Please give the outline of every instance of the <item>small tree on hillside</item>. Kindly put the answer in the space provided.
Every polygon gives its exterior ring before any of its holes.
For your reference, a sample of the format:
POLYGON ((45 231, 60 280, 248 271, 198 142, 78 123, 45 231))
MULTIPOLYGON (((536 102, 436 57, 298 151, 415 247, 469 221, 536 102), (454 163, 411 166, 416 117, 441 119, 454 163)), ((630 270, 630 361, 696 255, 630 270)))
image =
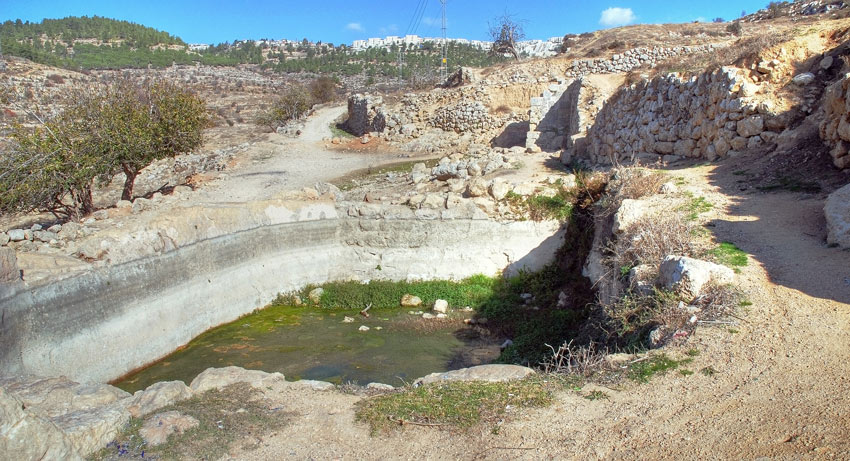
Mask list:
POLYGON ((513 20, 511 15, 505 14, 495 19, 494 23, 489 25, 489 35, 493 43, 490 52, 495 55, 504 55, 509 54, 513 56, 515 60, 518 60, 518 53, 516 49, 517 42, 525 38, 523 27, 519 22, 513 20))
POLYGON ((120 171, 126 175, 122 198, 131 200, 135 178, 141 170, 155 160, 190 151, 202 144, 201 132, 208 122, 204 101, 185 89, 170 83, 160 82, 138 85, 123 80, 103 88, 78 91, 64 110, 54 119, 41 121, 34 129, 15 124, 11 133, 11 147, 0 158, 0 213, 41 210, 77 219, 93 211, 92 196, 93 181, 99 178, 105 182, 120 171))

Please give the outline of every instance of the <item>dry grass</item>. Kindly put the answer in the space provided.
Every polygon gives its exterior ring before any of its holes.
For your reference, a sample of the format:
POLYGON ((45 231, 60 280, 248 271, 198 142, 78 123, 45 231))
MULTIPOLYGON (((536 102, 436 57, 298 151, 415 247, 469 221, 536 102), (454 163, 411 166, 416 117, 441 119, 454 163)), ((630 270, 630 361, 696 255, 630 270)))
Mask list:
POLYGON ((553 346, 546 344, 553 354, 541 363, 544 372, 547 373, 575 375, 585 377, 589 376, 603 369, 607 366, 606 355, 609 353, 607 348, 597 348, 593 342, 586 346, 574 346, 572 341, 565 342, 556 350, 553 346))
POLYGON ((608 262, 611 267, 619 268, 621 274, 626 275, 629 269, 638 265, 647 264, 657 267, 665 257, 672 254, 681 255, 698 255, 701 245, 696 242, 695 235, 697 224, 682 213, 671 210, 670 212, 647 215, 640 218, 624 231, 609 247, 609 255, 608 262))

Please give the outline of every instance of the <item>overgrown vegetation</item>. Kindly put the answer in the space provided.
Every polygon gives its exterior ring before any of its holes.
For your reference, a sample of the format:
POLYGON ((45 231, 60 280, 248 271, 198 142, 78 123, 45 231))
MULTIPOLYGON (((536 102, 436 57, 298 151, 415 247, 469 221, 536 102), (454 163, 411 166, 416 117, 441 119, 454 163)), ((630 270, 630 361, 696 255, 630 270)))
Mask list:
POLYGON ((654 376, 660 374, 664 374, 681 366, 692 362, 691 358, 676 360, 671 358, 665 354, 653 354, 647 356, 646 360, 636 361, 629 365, 627 376, 631 379, 639 383, 647 383, 654 376))
POLYGON ((66 108, 56 117, 48 120, 38 119, 38 124, 33 128, 15 124, 10 135, 13 143, 8 152, 0 158, 0 213, 41 210, 77 219, 93 211, 92 190, 94 180, 108 181, 113 175, 124 172, 126 178, 122 195, 124 199, 131 200, 135 179, 140 170, 155 160, 190 151, 202 144, 202 130, 209 120, 204 101, 188 89, 171 83, 159 81, 136 84, 125 81, 115 81, 101 88, 87 88, 74 94, 66 108))
MULTIPOLYGON (((479 308, 499 291, 499 287, 505 283, 502 279, 481 275, 477 275, 458 281, 437 280, 433 281, 394 281, 374 280, 364 283, 355 281, 326 283, 320 287, 324 290, 319 305, 324 308, 362 309, 370 304, 375 308, 392 308, 399 307, 402 296, 409 294, 420 297, 424 306, 431 306, 438 299, 448 300, 450 306, 479 308)), ((280 296, 276 304, 291 304, 291 297, 298 294, 303 300, 316 285, 309 285, 299 292, 280 296)))
POLYGON ((417 387, 408 386, 399 392, 375 397, 358 402, 356 413, 358 420, 368 423, 374 433, 385 431, 407 425, 418 425, 465 429, 482 423, 493 424, 510 414, 512 408, 544 407, 552 402, 552 387, 538 377, 518 381, 504 382, 447 382, 428 384, 417 387))
MULTIPOLYGON (((198 426, 183 433, 170 435, 166 443, 155 447, 147 445, 139 433, 144 419, 133 418, 130 422, 107 447, 92 455, 89 459, 99 461, 130 459, 217 459, 226 454, 233 444, 248 439, 259 441, 257 437, 286 425, 290 417, 283 408, 272 408, 260 392, 246 383, 236 383, 220 390, 214 389, 161 409, 157 412, 177 411, 198 420, 198 426)), ((244 442, 243 449, 259 448, 256 442, 244 442)))
POLYGON ((312 95, 304 86, 297 84, 292 84, 282 90, 282 94, 271 105, 268 109, 259 112, 256 116, 254 121, 258 125, 268 128, 273 131, 277 128, 284 125, 289 121, 298 119, 306 115, 313 106, 315 101, 312 95))

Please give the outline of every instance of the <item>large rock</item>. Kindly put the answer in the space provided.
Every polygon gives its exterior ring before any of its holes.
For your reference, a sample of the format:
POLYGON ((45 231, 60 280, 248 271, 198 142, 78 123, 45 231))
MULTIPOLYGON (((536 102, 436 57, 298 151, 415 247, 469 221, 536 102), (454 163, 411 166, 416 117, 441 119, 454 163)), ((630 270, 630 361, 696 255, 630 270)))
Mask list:
POLYGON ((122 401, 101 407, 71 412, 51 419, 67 436, 82 456, 87 456, 100 450, 113 440, 130 419, 130 415, 126 408, 126 402, 122 401))
POLYGON ((627 199, 623 200, 614 217, 614 221, 612 227, 612 232, 616 233, 620 233, 625 231, 646 214, 647 210, 647 202, 643 200, 627 199))
POLYGON ((321 298, 324 293, 324 289, 320 287, 312 289, 308 294, 308 297, 311 302, 315 305, 319 305, 321 300, 321 298))
POLYGON ((764 130, 764 122, 761 115, 752 115, 738 121, 736 126, 738 135, 746 138, 758 135, 764 130))
POLYGON ((728 267, 709 262, 683 256, 668 255, 662 262, 659 269, 659 283, 665 288, 695 297, 699 295, 706 284, 712 282, 719 284, 730 283, 734 278, 734 272, 728 267))
POLYGON ((13 283, 21 280, 21 272, 18 266, 16 254, 13 249, 6 247, 0 247, 0 283, 13 283))
POLYGON ((86 456, 102 448, 114 438, 130 417, 127 407, 130 400, 130 394, 107 384, 82 384, 71 381, 64 377, 35 379, 7 378, 0 380, 0 388, 20 399, 29 411, 51 421, 63 432, 81 455, 86 456))
POLYGON ((416 296, 410 294, 406 294, 401 297, 400 305, 403 307, 419 307, 422 303, 422 299, 416 296))
POLYGON ((244 382, 255 388, 263 388, 277 382, 284 381, 284 375, 280 373, 269 373, 258 370, 247 370, 243 368, 234 366, 220 368, 209 368, 197 376, 191 383, 189 387, 196 393, 203 392, 212 389, 220 389, 232 384, 244 382))
POLYGON ((433 307, 433 311, 439 313, 443 313, 443 314, 447 313, 449 305, 447 301, 442 299, 437 299, 439 300, 436 300, 433 307))
POLYGON ((10 394, 0 387, 0 455, 1 459, 26 461, 33 460, 66 460, 79 461, 83 459, 65 434, 52 422, 29 411, 21 400, 10 394))
POLYGON ((191 398, 193 394, 191 389, 181 381, 169 381, 156 383, 143 390, 135 393, 128 407, 128 410, 132 416, 137 418, 151 413, 162 408, 187 399, 191 398))
POLYGON ((837 245, 842 248, 850 248, 850 183, 834 192, 827 199, 824 208, 827 224, 827 242, 832 245, 837 245))
POLYGON ((192 416, 184 415, 176 411, 170 411, 157 414, 145 420, 145 421, 139 433, 148 445, 153 446, 157 446, 166 442, 169 436, 176 433, 181 434, 199 425, 199 421, 192 416))
POLYGON ((433 373, 418 379, 413 384, 418 385, 449 381, 471 381, 502 382, 522 379, 536 372, 533 369, 517 365, 489 364, 491 365, 483 365, 440 373, 433 373))

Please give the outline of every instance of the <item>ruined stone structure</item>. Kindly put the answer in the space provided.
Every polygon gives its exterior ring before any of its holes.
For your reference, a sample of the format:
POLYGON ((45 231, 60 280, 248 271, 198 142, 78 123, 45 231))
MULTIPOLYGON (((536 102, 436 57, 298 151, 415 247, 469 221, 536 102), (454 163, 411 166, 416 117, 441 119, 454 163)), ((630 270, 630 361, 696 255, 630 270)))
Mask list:
POLYGON ((372 132, 383 132, 386 126, 386 117, 382 105, 383 101, 381 97, 359 94, 355 94, 348 98, 348 111, 349 117, 346 123, 349 131, 356 136, 360 136, 372 132))
POLYGON ((828 145, 832 147, 831 153, 835 166, 841 169, 850 167, 850 74, 832 85, 827 89, 824 99, 824 118, 820 125, 820 138, 828 145))
POLYGON ((526 139, 526 148, 532 151, 556 151, 569 144, 570 137, 580 131, 580 116, 578 108, 579 94, 582 84, 581 79, 552 83, 539 97, 532 98, 529 114, 529 132, 526 139))
POLYGON ((660 47, 631 49, 619 54, 615 54, 610 58, 602 58, 574 61, 571 68, 566 71, 567 77, 579 77, 590 74, 625 73, 644 66, 654 67, 661 62, 671 58, 685 55, 711 52, 723 46, 719 44, 704 44, 706 45, 690 46, 660 47))

